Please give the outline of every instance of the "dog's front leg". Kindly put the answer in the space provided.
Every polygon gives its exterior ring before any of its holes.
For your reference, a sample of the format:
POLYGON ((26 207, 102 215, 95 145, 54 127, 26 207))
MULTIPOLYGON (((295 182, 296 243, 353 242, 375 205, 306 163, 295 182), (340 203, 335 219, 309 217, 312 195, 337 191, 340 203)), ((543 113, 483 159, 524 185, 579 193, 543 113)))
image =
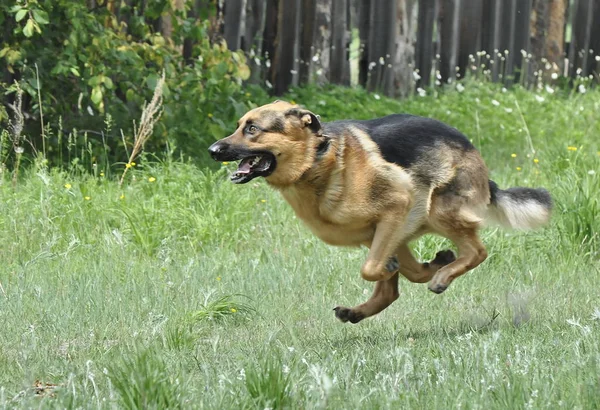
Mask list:
POLYGON ((405 231, 404 223, 405 219, 402 215, 395 214, 382 219, 377 225, 373 240, 366 260, 361 269, 361 274, 362 278, 368 281, 385 281, 391 278, 398 270, 400 266, 396 257, 395 252, 402 243, 406 240, 407 234, 405 231))

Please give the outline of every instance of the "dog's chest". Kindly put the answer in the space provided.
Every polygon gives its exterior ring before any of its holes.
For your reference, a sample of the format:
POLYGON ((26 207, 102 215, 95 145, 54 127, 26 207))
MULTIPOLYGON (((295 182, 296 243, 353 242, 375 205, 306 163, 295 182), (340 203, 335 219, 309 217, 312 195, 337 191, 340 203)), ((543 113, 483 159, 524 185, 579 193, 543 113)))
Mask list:
POLYGON ((356 212, 347 206, 335 207, 330 201, 319 198, 313 193, 304 190, 288 189, 281 192, 287 202, 291 205, 297 215, 311 230, 315 235, 328 244, 342 246, 357 246, 371 242, 375 231, 374 224, 360 212, 356 212))

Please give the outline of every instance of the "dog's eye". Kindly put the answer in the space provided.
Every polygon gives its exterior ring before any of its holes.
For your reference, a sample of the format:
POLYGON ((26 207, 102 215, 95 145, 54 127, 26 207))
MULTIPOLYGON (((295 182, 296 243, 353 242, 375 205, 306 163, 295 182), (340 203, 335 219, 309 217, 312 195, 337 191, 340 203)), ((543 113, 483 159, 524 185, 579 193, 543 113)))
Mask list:
POLYGON ((257 132, 258 130, 257 126, 251 125, 247 127, 247 131, 249 134, 253 134, 257 132))

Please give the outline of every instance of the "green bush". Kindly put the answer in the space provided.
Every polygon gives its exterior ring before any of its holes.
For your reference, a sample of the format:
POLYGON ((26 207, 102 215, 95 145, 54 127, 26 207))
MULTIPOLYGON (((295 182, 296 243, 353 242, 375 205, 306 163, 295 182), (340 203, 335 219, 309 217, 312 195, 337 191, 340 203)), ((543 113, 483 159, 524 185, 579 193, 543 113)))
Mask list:
MULTIPOLYGON (((153 1, 142 11, 124 2, 98 2, 98 6, 91 8, 84 2, 69 0, 31 0, 27 2, 0 3, 0 22, 6 35, 0 45, 0 60, 5 68, 0 83, 3 106, 15 102, 16 81, 24 91, 25 137, 55 165, 66 159, 65 150, 76 146, 86 150, 99 162, 104 158, 111 162, 126 160, 121 129, 126 138, 131 136, 134 120, 139 118, 144 101, 149 100, 162 71, 166 74, 163 114, 146 149, 152 152, 162 152, 167 144, 194 158, 212 141, 225 135, 228 123, 248 109, 252 96, 242 89, 242 81, 250 75, 243 53, 229 51, 224 43, 211 43, 209 36, 211 28, 208 17, 215 7, 206 5, 206 16, 188 18, 170 9, 171 2, 164 0, 153 1), (173 31, 169 38, 154 30, 155 23, 165 12, 172 15, 173 31), (192 42, 191 55, 183 56, 182 45, 185 41, 192 42)), ((2 109, 0 113, 0 121, 6 125, 11 109, 2 109)))

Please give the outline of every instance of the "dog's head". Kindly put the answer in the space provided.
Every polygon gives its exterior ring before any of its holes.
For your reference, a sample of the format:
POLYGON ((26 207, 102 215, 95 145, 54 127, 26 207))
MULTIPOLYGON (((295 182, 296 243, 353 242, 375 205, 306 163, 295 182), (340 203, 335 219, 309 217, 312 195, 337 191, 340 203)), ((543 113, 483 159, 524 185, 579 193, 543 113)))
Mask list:
POLYGON ((290 185, 297 181, 305 171, 311 167, 315 157, 315 151, 322 138, 321 124, 315 114, 298 106, 282 101, 277 101, 254 109, 245 114, 238 122, 236 131, 231 135, 212 144, 209 148, 210 155, 217 161, 235 161, 240 160, 238 168, 231 176, 231 181, 238 184, 246 183, 259 176, 265 177, 269 183, 278 186, 290 185))

